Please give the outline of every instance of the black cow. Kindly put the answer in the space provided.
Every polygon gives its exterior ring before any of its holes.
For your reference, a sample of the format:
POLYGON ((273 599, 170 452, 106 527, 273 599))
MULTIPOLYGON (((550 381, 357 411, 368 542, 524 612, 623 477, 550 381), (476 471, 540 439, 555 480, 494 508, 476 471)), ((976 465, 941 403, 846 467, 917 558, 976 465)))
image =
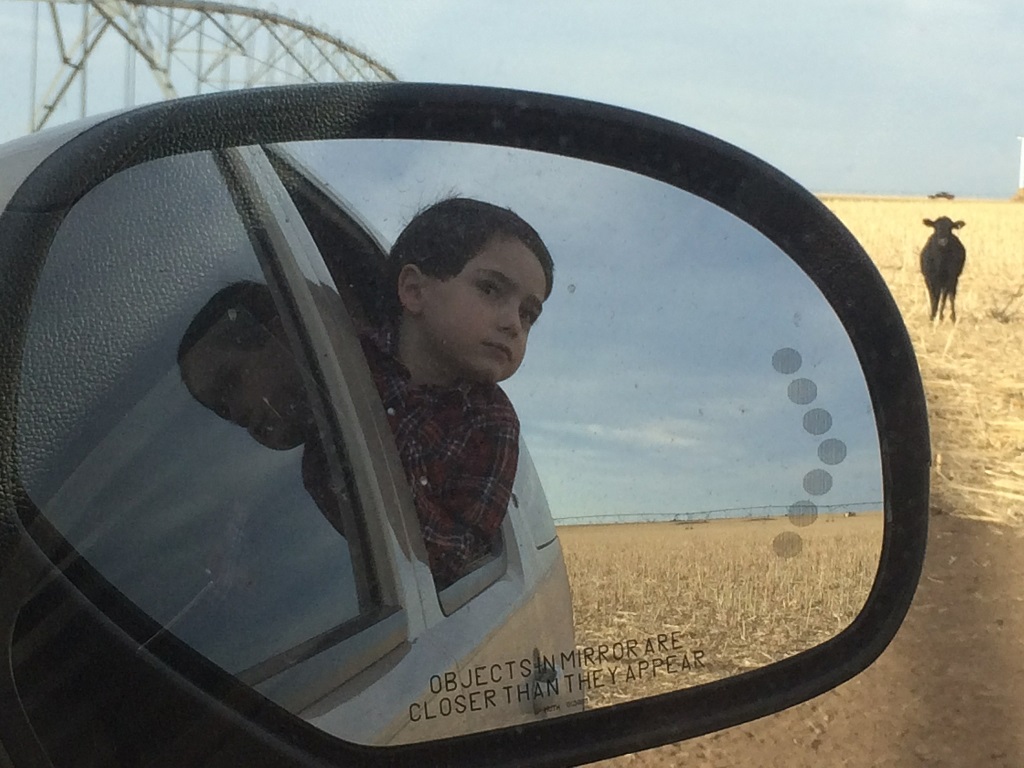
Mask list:
POLYGON ((965 264, 965 248, 953 231, 966 225, 962 220, 954 222, 944 216, 934 220, 924 219, 923 223, 935 230, 922 249, 920 256, 920 265, 929 293, 931 308, 930 318, 934 320, 937 313, 942 321, 947 297, 949 301, 952 321, 956 322, 955 300, 958 280, 965 264))

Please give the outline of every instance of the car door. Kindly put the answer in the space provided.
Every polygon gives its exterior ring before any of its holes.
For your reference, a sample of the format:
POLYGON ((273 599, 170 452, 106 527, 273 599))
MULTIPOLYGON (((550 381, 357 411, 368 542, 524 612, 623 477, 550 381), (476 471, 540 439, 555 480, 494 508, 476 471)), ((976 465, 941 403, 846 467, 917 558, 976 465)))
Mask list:
MULTIPOLYGON (((139 649, 176 660, 184 672, 211 664, 283 706, 346 738, 369 743, 442 735, 533 719, 559 701, 497 703, 447 683, 464 668, 515 660, 515 675, 501 681, 521 685, 533 679, 541 649, 572 646, 572 625, 567 582, 557 543, 533 540, 519 507, 551 520, 526 450, 501 553, 483 568, 436 595, 401 467, 358 345, 359 302, 343 300, 311 237, 261 150, 254 148, 157 160, 114 177, 83 198, 65 217, 47 262, 28 335, 29 378, 50 383, 22 393, 24 475, 34 509, 32 531, 63 556, 67 578, 42 584, 32 604, 38 607, 72 588, 94 603, 116 602, 139 649), (327 452, 332 515, 304 485, 306 446, 284 451, 261 446, 247 431, 201 406, 183 384, 177 352, 188 324, 217 290, 247 280, 273 293, 316 417, 318 435, 327 452), (525 626, 554 627, 551 637, 521 642, 525 626), (163 197, 164 217, 144 216, 163 197), (83 354, 61 355, 68 342, 83 354), (187 188, 189 200, 172 193, 187 188)), ((27 693, 53 679, 42 662, 83 628, 33 624, 30 608, 19 626, 17 680, 27 693)), ((67 738, 59 712, 35 715, 67 738)), ((368 296, 372 282, 344 283, 368 296)))
MULTIPOLYGON (((115 606, 131 644, 192 676, 210 667, 259 689, 287 677, 274 691, 283 704, 314 699, 400 646, 423 627, 414 555, 402 528, 387 516, 400 509, 378 453, 345 443, 373 432, 361 414, 373 412, 357 399, 368 392, 346 385, 337 368, 323 364, 325 339, 311 296, 317 290, 321 307, 329 300, 312 267, 284 254, 295 233, 278 233, 282 241, 268 244, 253 233, 271 226, 273 206, 250 177, 237 177, 248 160, 204 153, 148 163, 112 178, 79 201, 62 221, 41 276, 26 343, 25 368, 34 385, 20 393, 21 470, 31 505, 30 531, 64 567, 64 576, 41 583, 17 623, 16 679, 28 698, 54 678, 49 656, 77 646, 84 624, 55 622, 39 610, 54 601, 115 606), (337 514, 325 515, 303 484, 303 448, 269 450, 243 429, 198 404, 183 384, 177 355, 182 334, 196 313, 216 290, 245 280, 275 294, 317 415, 317 428, 328 455, 331 502, 337 514), (329 648, 331 672, 315 686, 296 684, 296 671, 313 659, 323 660, 329 648), (163 217, 145 216, 160 196, 164 199, 163 217)), ((53 738, 68 736, 61 712, 39 711, 34 716, 56 728, 53 738)), ((75 664, 103 669, 97 659, 74 654, 75 664)), ((76 718, 83 731, 95 725, 76 718)), ((74 614, 88 624, 88 610, 74 614)))

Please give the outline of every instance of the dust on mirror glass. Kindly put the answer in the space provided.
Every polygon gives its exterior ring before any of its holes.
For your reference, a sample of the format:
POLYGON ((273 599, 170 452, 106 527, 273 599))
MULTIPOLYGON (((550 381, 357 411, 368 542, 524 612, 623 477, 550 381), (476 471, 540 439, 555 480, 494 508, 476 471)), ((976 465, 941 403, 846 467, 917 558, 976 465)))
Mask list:
POLYGON ((520 625, 521 653, 481 653, 423 673, 430 685, 412 714, 438 722, 454 717, 478 693, 481 707, 564 706, 566 697, 599 707, 725 678, 790 656, 833 637, 860 612, 876 575, 883 530, 881 475, 876 426, 863 375, 846 333, 817 289, 780 249, 746 223, 693 195, 645 177, 583 161, 503 148, 423 142, 352 141, 289 146, 289 156, 365 222, 388 247, 420 209, 451 195, 467 196, 509 208, 535 227, 554 258, 554 287, 533 330, 521 369, 501 385, 514 405, 558 535, 571 588, 574 640, 572 647, 534 648, 530 623, 520 625))
MULTIPOLYGON (((695 195, 617 168, 524 150, 440 142, 344 140, 269 146, 260 166, 251 147, 245 160, 281 191, 259 215, 289 218, 285 189, 320 249, 299 254, 299 272, 267 267, 278 255, 257 254, 218 163, 205 154, 163 159, 114 176, 84 197, 62 224, 43 271, 28 332, 19 413, 20 470, 29 495, 46 520, 113 589, 151 620, 131 625, 142 649, 180 663, 182 643, 293 713, 340 737, 367 745, 415 742, 557 717, 719 680, 792 656, 839 634, 861 611, 876 576, 884 526, 879 440, 864 377, 847 335, 819 291, 782 251, 754 228, 695 195), (524 244, 521 234, 483 237, 488 281, 470 284, 482 297, 513 296, 517 321, 532 326, 518 371, 504 345, 491 354, 521 427, 514 481, 471 565, 453 565, 438 523, 469 526, 448 503, 463 465, 441 466, 407 478, 411 493, 387 495, 418 458, 389 405, 369 420, 358 393, 387 388, 359 351, 376 318, 372 298, 389 289, 381 261, 411 220, 430 205, 455 196, 508 208, 535 231, 554 262, 551 294, 537 248, 490 249, 495 242, 524 244), (289 317, 267 285, 300 272, 308 282, 342 370, 339 382, 317 389, 324 349, 288 348, 311 314, 289 317), (383 449, 372 435, 378 423, 396 430, 398 445, 383 449), (55 345, 73 332, 82 353, 63 356, 55 345), (337 412, 341 440, 325 425, 327 412, 337 412), (180 189, 186 199, 168 208, 167 189, 180 189), (334 280, 341 297, 317 284, 334 280), (161 174, 188 184, 157 183, 161 174)), ((30 691, 34 674, 27 662, 14 671, 20 686, 30 691)), ((445 445, 471 466, 481 451, 445 445)), ((399 345, 382 352, 422 365, 399 345)), ((18 636, 33 636, 27 617, 18 636)))

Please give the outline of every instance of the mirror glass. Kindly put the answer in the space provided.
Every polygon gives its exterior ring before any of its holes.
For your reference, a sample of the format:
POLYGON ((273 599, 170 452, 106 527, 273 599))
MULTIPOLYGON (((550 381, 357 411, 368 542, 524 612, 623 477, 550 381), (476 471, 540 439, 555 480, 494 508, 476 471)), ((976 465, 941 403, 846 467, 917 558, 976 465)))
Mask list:
MULTIPOLYGON (((839 634, 862 609, 873 582, 883 541, 882 482, 876 424, 861 368, 842 326, 818 290, 779 248, 745 222, 692 194, 620 169, 531 151, 443 142, 342 140, 248 149, 243 162, 260 185, 257 212, 240 213, 239 196, 210 154, 166 158, 117 174, 84 197, 57 232, 33 305, 19 404, 19 470, 42 516, 112 588, 156 623, 139 645, 158 655, 168 643, 182 643, 292 712, 342 738, 372 745, 420 741, 555 717, 720 680, 791 656, 839 634), (381 288, 364 279, 419 210, 455 194, 511 208, 536 230, 554 258, 554 281, 518 372, 501 384, 522 425, 518 468, 499 536, 482 561, 450 583, 433 580, 405 482, 380 401, 359 400, 373 384, 355 339, 362 322, 352 303, 381 288), (271 420, 269 429, 237 416, 190 367, 182 338, 215 295, 238 282, 252 283, 279 312, 251 321, 234 310, 211 319, 209 332, 251 345, 277 374, 270 398, 243 378, 244 402, 271 420), (276 252, 254 249, 253 220, 282 229, 276 252), (286 411, 301 412, 318 440, 280 430, 286 411), (312 297, 295 316, 282 308, 281 294, 312 297), (308 479, 323 463, 330 492, 315 494, 308 479), (320 358, 340 360, 336 381, 320 358), (63 354, 69 336, 80 353, 63 354)), ((256 365, 247 357, 231 367, 232 375, 256 365)))
POLYGON ((782 251, 751 226, 701 198, 640 175, 587 162, 521 150, 433 142, 359 141, 293 145, 289 148, 390 243, 421 208, 453 194, 488 200, 516 211, 539 231, 554 257, 555 281, 520 370, 502 385, 514 404, 558 532, 571 585, 576 646, 583 671, 586 707, 603 706, 726 677, 779 660, 821 643, 845 628, 862 608, 875 576, 882 540, 882 484, 876 424, 860 365, 841 325, 816 287, 782 251))

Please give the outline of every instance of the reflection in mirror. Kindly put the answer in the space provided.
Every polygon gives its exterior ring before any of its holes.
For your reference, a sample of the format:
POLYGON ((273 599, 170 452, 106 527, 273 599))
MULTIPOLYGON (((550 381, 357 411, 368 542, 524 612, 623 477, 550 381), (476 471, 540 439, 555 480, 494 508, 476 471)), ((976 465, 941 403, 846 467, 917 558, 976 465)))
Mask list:
POLYGON ((861 369, 843 328, 814 285, 779 248, 750 226, 702 199, 648 178, 591 163, 511 149, 423 142, 357 141, 289 146, 293 157, 345 200, 388 243, 420 208, 455 193, 513 208, 537 229, 555 257, 555 288, 531 337, 523 368, 503 385, 516 408, 557 529, 571 585, 577 662, 588 709, 708 682, 784 659, 833 637, 850 623, 866 601, 880 556, 883 524, 880 458, 874 417, 861 369))
MULTIPOLYGON (((130 626, 140 650, 180 664, 183 646, 302 718, 339 737, 369 745, 421 741, 555 717, 721 679, 789 657, 833 637, 854 619, 868 596, 880 556, 883 525, 879 443, 866 383, 848 337, 819 291, 785 254, 752 227, 691 193, 619 169, 522 150, 437 142, 344 140, 247 149, 248 171, 271 193, 258 214, 307 226, 275 251, 257 252, 235 194, 209 154, 166 158, 115 175, 84 197, 66 217, 47 256, 28 331, 19 404, 19 472, 42 517, 137 615, 130 626), (452 581, 433 579, 416 511, 396 447, 359 340, 378 320, 384 256, 408 222, 425 207, 455 194, 511 208, 537 231, 554 258, 554 288, 533 328, 522 367, 502 385, 518 413, 522 439, 511 498, 496 541, 482 562, 452 581), (273 307, 241 334, 237 306, 210 319, 214 339, 225 321, 230 345, 178 362, 183 335, 213 298, 238 281, 255 284, 273 307), (331 466, 329 486, 311 485, 313 463, 331 466), (65 338, 76 338, 76 355, 63 355, 65 338)), ((14 675, 23 690, 50 684, 25 649, 14 675)), ((19 625, 24 649, 39 646, 29 610, 19 625)))

